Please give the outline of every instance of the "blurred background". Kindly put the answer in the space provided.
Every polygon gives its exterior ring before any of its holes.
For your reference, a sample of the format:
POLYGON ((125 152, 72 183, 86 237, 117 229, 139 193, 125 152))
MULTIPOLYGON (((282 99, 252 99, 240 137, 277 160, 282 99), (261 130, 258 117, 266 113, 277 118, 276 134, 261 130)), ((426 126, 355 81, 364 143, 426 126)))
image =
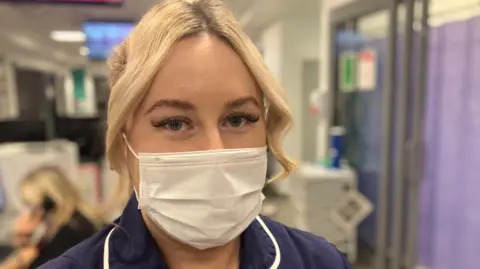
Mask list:
MULTIPOLYGON (((284 87, 294 118, 294 125, 284 144, 287 153, 299 162, 299 169, 287 179, 266 186, 264 192, 267 198, 262 213, 287 225, 305 230, 324 237, 346 255, 356 269, 480 269, 478 258, 480 251, 480 176, 476 165, 480 165, 480 122, 475 112, 480 111, 480 51, 480 1, 473 0, 225 0, 264 57, 265 62, 284 87)), ((98 227, 95 218, 86 208, 101 205, 113 190, 118 178, 105 161, 104 144, 106 111, 109 95, 106 60, 114 47, 125 38, 145 12, 161 0, 0 0, 0 266, 18 246, 16 235, 23 212, 33 205, 42 204, 45 213, 52 208, 48 200, 39 201, 34 191, 50 196, 56 205, 71 203, 88 229, 98 227)), ((112 212, 102 220, 107 223, 116 218, 121 212, 112 212)), ((272 159, 268 173, 274 175, 278 165, 272 159)), ((36 234, 39 229, 36 225, 28 234, 36 234)))

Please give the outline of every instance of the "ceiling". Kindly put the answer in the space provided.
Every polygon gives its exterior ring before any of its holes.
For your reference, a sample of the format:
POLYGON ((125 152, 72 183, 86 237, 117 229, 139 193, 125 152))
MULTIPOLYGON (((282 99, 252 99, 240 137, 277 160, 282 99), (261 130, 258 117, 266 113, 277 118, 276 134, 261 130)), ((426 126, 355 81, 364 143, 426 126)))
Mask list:
MULTIPOLYGON (((82 22, 86 19, 107 19, 138 20, 150 8, 160 0, 125 0, 125 4, 121 7, 109 6, 66 5, 30 4, 10 4, 0 3, 0 56, 6 56, 21 64, 45 69, 79 65, 85 65, 87 61, 79 52, 81 44, 58 43, 50 39, 50 32, 54 30, 81 30, 82 22)), ((292 1, 284 0, 225 0, 236 15, 248 34, 254 38, 267 26, 293 7, 292 1)))

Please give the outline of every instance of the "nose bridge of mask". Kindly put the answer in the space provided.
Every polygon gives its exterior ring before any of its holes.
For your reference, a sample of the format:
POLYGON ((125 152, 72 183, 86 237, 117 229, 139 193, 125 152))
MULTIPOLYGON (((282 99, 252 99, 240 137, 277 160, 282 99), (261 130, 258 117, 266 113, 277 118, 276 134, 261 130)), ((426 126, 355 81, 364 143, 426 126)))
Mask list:
POLYGON ((265 148, 249 148, 247 149, 236 149, 214 150, 197 151, 187 152, 178 152, 154 154, 150 153, 139 153, 139 157, 141 165, 154 165, 160 167, 183 166, 190 166, 225 163, 246 162, 263 159, 266 157, 265 152, 265 148))
POLYGON ((138 159, 139 159, 139 156, 134 150, 131 146, 124 132, 123 134, 122 132, 122 136, 124 140, 127 147, 132 154, 138 159))

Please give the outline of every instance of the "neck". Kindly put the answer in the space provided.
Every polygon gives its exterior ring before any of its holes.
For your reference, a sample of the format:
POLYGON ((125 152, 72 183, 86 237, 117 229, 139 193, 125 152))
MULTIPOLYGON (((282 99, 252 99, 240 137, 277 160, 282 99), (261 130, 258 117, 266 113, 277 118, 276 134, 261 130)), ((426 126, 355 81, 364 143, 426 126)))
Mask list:
POLYGON ((161 250, 165 260, 171 269, 189 269, 193 268, 198 269, 216 268, 223 269, 235 269, 239 268, 240 261, 240 237, 223 246, 208 249, 204 250, 200 250, 180 242, 172 238, 160 229, 145 216, 144 217, 147 227, 154 238, 158 246, 161 250))

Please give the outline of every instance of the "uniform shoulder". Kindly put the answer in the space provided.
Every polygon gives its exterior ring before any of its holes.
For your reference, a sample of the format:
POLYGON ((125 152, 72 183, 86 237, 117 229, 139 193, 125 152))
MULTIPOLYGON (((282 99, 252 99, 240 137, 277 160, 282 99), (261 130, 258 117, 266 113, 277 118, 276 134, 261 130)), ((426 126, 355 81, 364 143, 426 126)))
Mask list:
POLYGON ((67 255, 63 255, 46 263, 39 267, 38 269, 78 269, 82 268, 81 264, 74 258, 67 255))
POLYGON ((102 260, 103 254, 103 250, 105 235, 109 228, 107 227, 101 231, 68 250, 64 254, 57 258, 50 261, 38 268, 41 269, 80 269, 89 268, 93 269, 98 267, 102 260))
POLYGON ((288 255, 288 260, 296 260, 303 265, 303 268, 312 269, 350 269, 351 267, 343 254, 332 244, 327 241, 323 238, 304 231, 289 227, 283 225, 270 219, 262 217, 262 218, 278 242, 282 256, 288 255))

